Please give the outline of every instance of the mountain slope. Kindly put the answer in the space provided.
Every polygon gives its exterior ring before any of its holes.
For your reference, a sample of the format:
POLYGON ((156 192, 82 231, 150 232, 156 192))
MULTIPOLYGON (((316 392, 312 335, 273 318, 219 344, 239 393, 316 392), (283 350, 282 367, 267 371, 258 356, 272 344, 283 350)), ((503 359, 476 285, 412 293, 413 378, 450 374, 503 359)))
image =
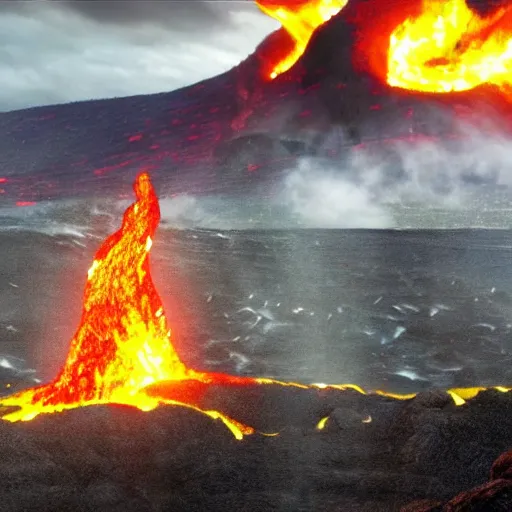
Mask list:
POLYGON ((381 58, 379 33, 361 20, 379 15, 379 30, 394 21, 379 9, 383 2, 355 0, 315 33, 304 55, 292 69, 271 82, 261 80, 260 65, 272 49, 275 34, 270 35, 246 61, 224 74, 180 90, 155 94, 41 107, 0 114, 0 184, 3 191, 0 201, 6 204, 60 198, 106 195, 117 197, 129 192, 134 175, 142 169, 149 170, 160 193, 216 193, 229 194, 252 193, 293 165, 298 157, 311 154, 338 159, 356 148, 371 146, 378 155, 390 155, 384 141, 399 139, 414 143, 424 138, 435 139, 458 138, 460 119, 479 125, 484 117, 500 130, 509 131, 511 106, 491 87, 480 87, 469 92, 445 95, 423 94, 391 88, 372 73, 367 61, 381 58), (373 44, 360 44, 370 38, 373 44))

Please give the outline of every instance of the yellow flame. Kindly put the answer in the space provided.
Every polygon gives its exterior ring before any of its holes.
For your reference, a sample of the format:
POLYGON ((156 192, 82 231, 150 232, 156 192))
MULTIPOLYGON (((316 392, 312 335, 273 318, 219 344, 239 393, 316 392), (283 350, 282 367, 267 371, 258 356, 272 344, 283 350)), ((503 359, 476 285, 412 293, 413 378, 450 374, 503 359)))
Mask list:
POLYGON ((317 423, 316 428, 318 430, 322 430, 324 429, 329 418, 330 417, 324 417, 317 423))
POLYGON ((388 57, 388 83, 393 86, 420 91, 443 93, 468 90, 484 83, 490 83, 504 87, 509 86, 512 82, 512 12, 511 8, 497 10, 492 16, 482 17, 469 8, 464 0, 423 0, 423 13, 418 18, 408 18, 391 33, 388 57))

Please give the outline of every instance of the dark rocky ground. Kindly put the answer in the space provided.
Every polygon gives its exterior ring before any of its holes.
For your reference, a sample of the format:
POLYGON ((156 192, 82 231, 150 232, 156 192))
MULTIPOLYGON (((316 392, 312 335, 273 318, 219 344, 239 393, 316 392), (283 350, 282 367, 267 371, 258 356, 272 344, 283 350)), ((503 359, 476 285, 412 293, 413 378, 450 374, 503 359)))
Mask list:
MULTIPOLYGON (((352 391, 308 390, 278 386, 225 387, 205 387, 200 403, 203 407, 220 409, 230 416, 255 427, 259 432, 238 442, 224 426, 192 410, 168 405, 146 413, 122 406, 94 406, 46 416, 24 423, 0 422, 0 501, 2 511, 178 511, 399 511, 508 511, 512 509, 512 395, 486 390, 466 404, 457 408, 447 394, 437 391, 426 392, 407 402, 375 396, 364 396, 352 391), (329 416, 322 430, 315 428, 321 418, 329 416), (280 433, 271 438, 260 433, 280 433)), ((159 392, 165 392, 166 385, 159 385, 159 392)))

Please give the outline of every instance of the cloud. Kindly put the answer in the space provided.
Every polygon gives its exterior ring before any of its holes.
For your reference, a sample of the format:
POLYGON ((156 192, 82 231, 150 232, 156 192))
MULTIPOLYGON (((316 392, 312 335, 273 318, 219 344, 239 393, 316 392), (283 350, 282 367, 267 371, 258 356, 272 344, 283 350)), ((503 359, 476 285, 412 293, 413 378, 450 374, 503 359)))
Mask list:
POLYGON ((104 24, 132 26, 146 24, 160 25, 174 31, 184 32, 190 29, 195 30, 200 28, 209 32, 233 23, 231 16, 232 11, 255 11, 251 1, 243 1, 232 0, 212 2, 200 0, 103 0, 38 0, 38 2, 27 2, 23 0, 4 2, 0 9, 35 14, 34 3, 45 4, 44 8, 55 7, 73 12, 98 23, 104 24))
POLYGON ((36 105, 58 103, 94 98, 134 95, 172 90, 218 74, 231 68, 249 55, 266 35, 276 28, 275 22, 258 11, 251 2, 206 2, 191 0, 184 2, 138 1, 72 1, 58 2, 49 0, 34 2, 8 2, 0 4, 0 111, 36 105))

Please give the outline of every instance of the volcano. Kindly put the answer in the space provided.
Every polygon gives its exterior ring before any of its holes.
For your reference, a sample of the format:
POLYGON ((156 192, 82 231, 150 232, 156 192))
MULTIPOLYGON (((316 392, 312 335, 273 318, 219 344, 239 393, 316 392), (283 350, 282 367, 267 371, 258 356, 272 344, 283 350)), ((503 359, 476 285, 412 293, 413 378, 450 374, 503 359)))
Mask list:
MULTIPOLYGON (((70 342, 67 358, 53 379, 3 398, 0 403, 1 497, 2 510, 97 511, 209 510, 401 511, 510 510, 512 506, 512 396, 507 382, 491 387, 436 389, 403 395, 347 385, 307 384, 199 371, 185 364, 185 355, 174 347, 174 327, 167 317, 151 275, 149 260, 160 216, 157 194, 185 192, 240 195, 266 194, 277 176, 302 155, 318 155, 338 161, 354 152, 369 151, 375 157, 393 160, 388 148, 397 141, 414 145, 427 139, 451 149, 462 135, 459 122, 508 135, 510 106, 505 73, 490 77, 475 56, 482 47, 495 65, 506 63, 506 3, 485 10, 457 2, 438 3, 402 2, 399 14, 391 3, 371 1, 282 3, 259 1, 261 9, 281 20, 284 28, 269 37, 246 62, 226 74, 174 93, 40 108, 2 114, 4 174, 0 179, 4 200, 22 206, 45 200, 79 197, 127 196, 134 187, 135 201, 127 207, 120 228, 106 238, 97 251, 87 273, 81 321, 70 342), (402 41, 422 41, 422 30, 440 21, 439 54, 427 55, 419 42, 407 56, 409 74, 391 66, 390 49, 402 41), (325 135, 333 126, 342 134, 338 145, 327 144, 325 135), (422 82, 424 74, 441 73, 444 79, 422 82), (456 37, 443 37, 448 22, 456 37), (369 18, 383 21, 372 29, 369 18)), ((169 287, 178 304, 185 290, 170 280, 169 287)), ((426 315, 437 315, 444 305, 436 301, 426 315)), ((390 336, 401 336, 394 323, 390 336)), ((479 318, 478 329, 489 329, 479 318)), ((333 247, 337 264, 339 247, 333 247)))
POLYGON ((268 0, 257 2, 262 9, 282 22, 284 27, 268 37, 245 62, 222 75, 174 92, 33 108, 0 114, 0 138, 2 203, 24 205, 51 199, 110 195, 129 196, 131 184, 139 170, 151 171, 155 185, 163 194, 174 193, 245 195, 267 193, 277 178, 306 154, 329 158, 338 164, 358 151, 393 164, 394 142, 412 145, 428 140, 450 149, 466 134, 460 124, 487 133, 510 134, 511 105, 507 81, 510 8, 506 2, 425 2, 414 0, 399 3, 376 0, 289 2, 284 5, 268 0), (406 41, 424 41, 434 28, 436 18, 445 24, 436 28, 436 45, 431 54, 423 47, 406 41))

